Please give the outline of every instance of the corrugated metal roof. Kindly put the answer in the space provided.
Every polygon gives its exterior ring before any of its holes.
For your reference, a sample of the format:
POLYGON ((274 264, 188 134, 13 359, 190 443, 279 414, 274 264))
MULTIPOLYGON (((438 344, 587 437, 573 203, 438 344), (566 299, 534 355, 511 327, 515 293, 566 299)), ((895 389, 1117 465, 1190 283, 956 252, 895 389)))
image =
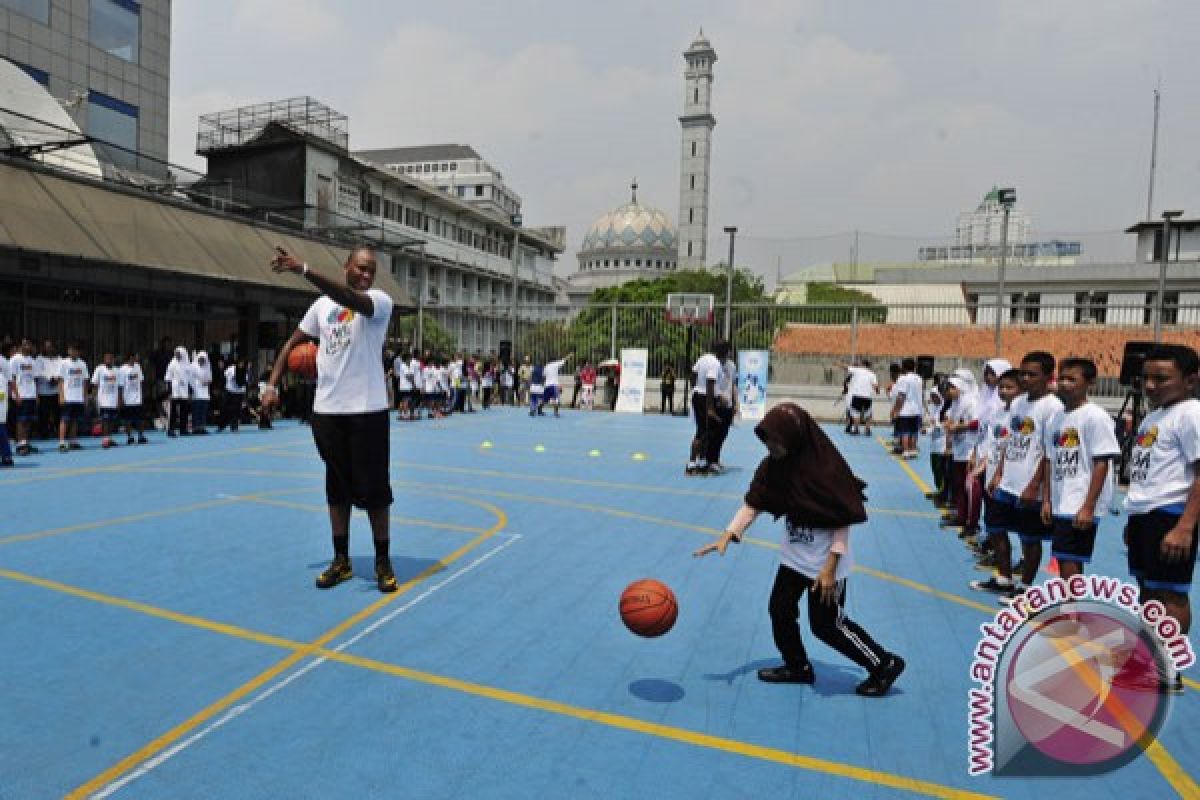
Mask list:
POLYGON ((380 164, 409 163, 458 159, 478 159, 482 157, 470 146, 459 144, 437 144, 430 145, 354 151, 353 155, 380 164))
MULTIPOLYGON (((314 288, 298 276, 275 274, 269 267, 275 245, 281 246, 327 274, 343 265, 349 250, 251 224, 104 187, 0 163, 0 245, 232 281, 310 291, 314 288)), ((376 278, 376 287, 386 291, 400 307, 414 305, 405 289, 382 266, 376 278)))

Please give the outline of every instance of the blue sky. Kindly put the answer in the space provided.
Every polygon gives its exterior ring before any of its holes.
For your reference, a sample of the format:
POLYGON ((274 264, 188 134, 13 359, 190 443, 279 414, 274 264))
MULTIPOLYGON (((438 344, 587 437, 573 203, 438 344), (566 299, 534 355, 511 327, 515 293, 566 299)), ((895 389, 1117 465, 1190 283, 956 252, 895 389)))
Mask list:
POLYGON ((638 176, 639 198, 676 216, 683 51, 702 24, 717 51, 712 213, 715 253, 723 224, 739 225, 739 258, 766 274, 845 257, 852 229, 861 230, 863 259, 910 259, 917 243, 952 237, 956 217, 995 183, 1015 186, 1039 236, 1082 234, 1093 259, 1129 257, 1133 242, 1117 232, 1145 214, 1153 88, 1161 76, 1164 101, 1155 207, 1200 208, 1200 44, 1200 4, 1183 0, 1009 0, 1003 3, 770 0, 740 2, 456 2, 430 3, 308 0, 211 0, 174 4, 171 159, 194 164, 195 117, 203 112, 306 93, 349 115, 353 149, 449 141, 472 144, 502 171, 524 200, 526 224, 565 224, 573 246, 594 218, 627 198, 630 178, 638 176))

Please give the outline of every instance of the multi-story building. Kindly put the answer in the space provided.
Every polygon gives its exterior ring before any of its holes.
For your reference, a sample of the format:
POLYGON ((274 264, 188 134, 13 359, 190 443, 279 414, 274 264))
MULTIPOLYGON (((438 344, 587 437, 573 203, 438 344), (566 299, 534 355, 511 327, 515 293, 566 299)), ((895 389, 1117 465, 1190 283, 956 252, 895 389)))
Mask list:
MULTIPOLYGON (((958 217, 954 243, 922 246, 918 250, 918 261, 934 266, 966 266, 995 264, 999 261, 1004 239, 1004 210, 999 198, 999 190, 995 186, 984 197, 975 210, 962 212, 958 217)), ((1024 209, 1012 208, 1008 216, 1008 232, 1006 246, 1006 261, 1014 266, 1054 267, 1074 265, 1083 252, 1082 242, 1057 240, 1030 242, 1029 238, 1032 224, 1030 215, 1024 209)))
POLYGON ((19 66, 65 106, 81 132, 90 137, 97 156, 104 165, 156 175, 164 174, 168 148, 168 129, 171 5, 169 0, 0 0, 0 56, 19 66))
POLYGON ((502 174, 479 155, 471 146, 459 144, 439 144, 434 145, 355 151, 356 157, 381 165, 399 174, 429 183, 443 191, 493 214, 507 221, 520 223, 521 198, 505 185, 502 174))
POLYGON ((292 99, 201 116, 197 152, 209 160, 205 186, 212 193, 220 187, 233 206, 257 210, 311 232, 361 236, 375 241, 392 276, 419 302, 421 315, 430 315, 448 329, 460 348, 485 351, 501 350, 501 342, 512 339, 514 311, 522 326, 556 318, 556 287, 553 276, 556 257, 562 252, 561 235, 537 229, 527 229, 412 175, 359 158, 349 151, 347 118, 308 97, 292 99))

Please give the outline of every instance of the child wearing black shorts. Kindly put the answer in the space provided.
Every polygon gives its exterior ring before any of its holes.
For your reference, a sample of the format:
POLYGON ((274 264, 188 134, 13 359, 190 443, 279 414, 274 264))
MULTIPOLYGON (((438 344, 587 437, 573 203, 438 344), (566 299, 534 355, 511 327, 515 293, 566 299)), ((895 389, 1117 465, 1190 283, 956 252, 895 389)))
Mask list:
MULTIPOLYGON (((1200 401, 1194 399, 1200 362, 1195 351, 1183 345, 1159 345, 1146 355, 1143 370, 1143 388, 1152 409, 1139 426, 1130 459, 1130 483, 1125 505, 1129 518, 1124 536, 1128 551, 1129 568, 1141 588, 1141 601, 1158 600, 1178 623, 1182 634, 1189 634, 1191 621, 1190 591, 1197 554, 1197 523, 1200 518, 1200 483, 1197 479, 1197 464, 1200 460, 1200 401)), ((1182 678, 1177 674, 1169 678, 1169 688, 1182 692, 1182 678)))
POLYGON ((1057 393, 1065 408, 1052 419, 1044 432, 1045 472, 1048 476, 1050 490, 1043 501, 1042 522, 1052 527, 1052 556, 1058 560, 1060 575, 1064 580, 1081 573, 1093 554, 1098 526, 1096 509, 1108 508, 1111 484, 1108 478, 1110 462, 1120 454, 1111 418, 1102 408, 1088 400, 1088 391, 1097 376, 1096 364, 1089 359, 1069 358, 1060 362, 1057 393))

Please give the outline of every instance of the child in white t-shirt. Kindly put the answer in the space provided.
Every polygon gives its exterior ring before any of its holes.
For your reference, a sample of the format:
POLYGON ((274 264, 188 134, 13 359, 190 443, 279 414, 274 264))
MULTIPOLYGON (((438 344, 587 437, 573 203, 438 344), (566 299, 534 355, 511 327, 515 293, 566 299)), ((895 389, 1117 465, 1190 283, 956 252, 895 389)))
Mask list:
POLYGON ((79 424, 84 420, 87 397, 87 389, 89 376, 87 364, 81 357, 81 347, 75 342, 68 346, 68 357, 59 360, 58 386, 61 415, 59 425, 59 452, 82 449, 77 438, 79 424))
POLYGON ((187 435, 187 419, 189 408, 189 397, 191 385, 191 366, 187 351, 184 347, 177 347, 173 358, 166 368, 164 378, 169 387, 170 407, 168 422, 168 437, 174 437, 178 435, 187 435))
POLYGON ((206 427, 210 397, 210 387, 212 380, 212 372, 207 353, 202 350, 196 353, 189 372, 191 393, 191 433, 195 435, 204 435, 208 434, 206 427))
POLYGON ((95 392, 97 409, 100 417, 102 429, 102 448, 107 449, 116 445, 111 436, 119 421, 120 397, 120 377, 113 352, 105 352, 102 358, 102 363, 95 368, 91 377, 91 383, 95 392))
POLYGON ((118 382, 120 386, 122 413, 125 421, 128 445, 135 444, 134 431, 137 432, 136 444, 144 444, 148 442, 144 434, 145 414, 143 407, 143 389, 144 375, 140 362, 139 353, 130 353, 126 362, 119 370, 118 382))
POLYGON ((983 529, 987 538, 981 547, 980 558, 976 566, 983 568, 993 568, 998 564, 997 541, 1006 554, 1005 558, 1012 558, 1007 527, 1009 520, 1006 515, 1007 507, 997 501, 988 488, 1004 456, 1008 435, 1012 402, 1020 395, 1019 370, 1010 369, 1000 375, 996 384, 997 396, 997 406, 990 415, 976 450, 977 463, 976 467, 977 485, 983 486, 983 529))
POLYGON ((759 680, 772 683, 815 683, 815 672, 804 647, 797 623, 797 605, 807 591, 809 623, 816 637, 865 669, 869 676, 855 689, 859 695, 883 697, 904 669, 905 660, 881 647, 866 631, 845 615, 844 601, 850 568, 849 527, 866 521, 862 482, 855 476, 828 437, 804 410, 792 403, 782 403, 768 412, 755 431, 770 453, 758 467, 741 507, 718 540, 694 552, 697 557, 714 551, 723 555, 730 542, 740 542, 743 533, 762 511, 786 519, 786 533, 780 549, 780 560, 769 604, 774 639, 785 664, 758 671, 759 680))
POLYGON ((996 538, 997 574, 985 581, 973 581, 970 586, 977 590, 996 592, 1009 600, 1020 594, 1034 581, 1042 554, 1042 541, 1053 537, 1053 529, 1042 521, 1041 508, 1047 484, 1044 466, 1044 436, 1053 419, 1063 408, 1062 402, 1048 389, 1056 363, 1053 355, 1042 351, 1026 353, 1020 364, 1019 375, 1024 394, 1013 401, 1009 416, 1009 432, 1002 459, 988 487, 990 495, 998 507, 997 527, 1020 534, 1022 550, 1021 587, 1012 583, 1011 553, 1006 552, 1007 537, 996 538))
MULTIPOLYGON (((1135 577, 1141 590, 1140 603, 1156 600, 1162 603, 1167 613, 1179 623, 1181 634, 1189 634, 1192 617, 1189 596, 1197 554, 1197 523, 1200 517, 1200 402, 1194 399, 1200 362, 1194 349, 1181 345, 1160 345, 1146 354, 1143 369, 1143 388, 1152 410, 1139 425, 1130 458, 1130 483, 1124 507, 1129 516, 1124 535, 1130 571, 1135 577)), ((1171 691, 1182 692, 1182 678, 1177 674, 1167 677, 1171 691)))
POLYGON ((1057 378, 1057 393, 1065 408, 1052 418, 1043 435, 1044 471, 1048 475, 1050 491, 1043 497, 1042 521, 1053 528, 1052 555, 1058 562, 1060 575, 1064 580, 1081 573, 1084 564, 1090 561, 1094 548, 1098 525, 1096 508, 1107 509, 1111 487, 1108 477, 1111 462, 1121 454, 1112 419, 1102 408, 1088 400, 1088 391, 1098 375, 1096 365, 1090 359, 1070 358, 1060 362, 1057 378))
POLYGON ((12 382, 9 370, 9 357, 12 351, 12 344, 6 341, 0 354, 0 467, 14 467, 13 453, 10 446, 7 424, 9 405, 9 394, 12 382))

